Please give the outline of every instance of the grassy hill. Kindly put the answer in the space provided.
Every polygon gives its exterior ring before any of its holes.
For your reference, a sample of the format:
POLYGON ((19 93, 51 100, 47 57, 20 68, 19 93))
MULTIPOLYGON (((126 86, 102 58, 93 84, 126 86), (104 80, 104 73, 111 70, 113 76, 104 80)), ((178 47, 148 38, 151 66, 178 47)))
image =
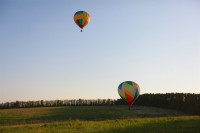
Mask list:
POLYGON ((130 112, 126 106, 70 106, 64 107, 49 107, 37 108, 3 109, 0 110, 0 132, 63 132, 124 132, 132 132, 130 131, 139 132, 177 132, 200 132, 200 128, 199 126, 200 120, 200 116, 190 116, 184 113, 177 111, 173 110, 150 107, 138 106, 134 106, 130 112))

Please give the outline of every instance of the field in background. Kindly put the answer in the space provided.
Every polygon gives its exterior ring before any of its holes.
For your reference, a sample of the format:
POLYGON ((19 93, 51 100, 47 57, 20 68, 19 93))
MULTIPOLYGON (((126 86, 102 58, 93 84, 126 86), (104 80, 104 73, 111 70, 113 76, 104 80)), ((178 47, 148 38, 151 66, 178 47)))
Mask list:
POLYGON ((200 116, 190 116, 184 113, 177 111, 173 110, 150 107, 140 106, 134 106, 130 112, 127 106, 66 106, 64 107, 46 107, 36 108, 2 109, 0 111, 0 132, 63 132, 133 132, 143 132, 147 131, 158 132, 200 132, 200 128, 199 126, 200 120, 200 116))

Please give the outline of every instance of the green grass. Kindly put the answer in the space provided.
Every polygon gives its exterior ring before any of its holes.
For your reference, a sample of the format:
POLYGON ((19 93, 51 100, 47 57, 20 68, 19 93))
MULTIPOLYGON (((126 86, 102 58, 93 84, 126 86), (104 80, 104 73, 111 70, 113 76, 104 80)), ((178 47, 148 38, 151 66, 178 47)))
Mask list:
POLYGON ((167 132, 200 132, 200 116, 189 116, 186 114, 177 111, 165 109, 149 107, 138 106, 134 106, 130 112, 126 106, 72 106, 70 107, 52 107, 36 108, 14 109, 4 109, 0 110, 0 132, 38 132, 71 132, 69 133, 78 132, 94 132, 98 133, 102 132, 106 132, 110 133, 115 132, 167 132))

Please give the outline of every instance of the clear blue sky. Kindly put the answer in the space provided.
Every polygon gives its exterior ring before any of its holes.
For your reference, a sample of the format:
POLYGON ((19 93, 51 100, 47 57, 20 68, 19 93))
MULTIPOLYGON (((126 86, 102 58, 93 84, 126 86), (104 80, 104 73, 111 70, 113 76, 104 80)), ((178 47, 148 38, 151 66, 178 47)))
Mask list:
POLYGON ((200 0, 167 0, 163 1, 157 0, 98 0, 15 0, 0 0, 0 102, 23 100, 78 99, 77 98, 91 99, 102 98, 120 98, 117 92, 117 88, 120 83, 124 81, 135 81, 140 85, 142 94, 147 93, 169 93, 173 92, 186 93, 200 93, 200 0), (82 33, 78 27, 74 22, 73 17, 74 13, 80 10, 87 11, 91 17, 91 21, 84 29, 82 33))

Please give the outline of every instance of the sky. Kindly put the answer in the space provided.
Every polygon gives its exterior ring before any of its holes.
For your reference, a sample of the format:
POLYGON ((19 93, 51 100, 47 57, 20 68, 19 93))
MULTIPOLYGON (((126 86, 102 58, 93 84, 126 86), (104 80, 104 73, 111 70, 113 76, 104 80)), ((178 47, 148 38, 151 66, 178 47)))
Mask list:
POLYGON ((139 84, 141 90, 141 94, 148 93, 200 93, 200 7, 200 0, 167 0, 163 1, 157 0, 86 0, 18 0, 0 0, 0 102, 9 102, 18 100, 22 101, 35 100, 76 99, 82 98, 87 99, 107 98, 116 99, 120 98, 117 91, 118 86, 121 82, 128 81, 133 81, 139 84), (73 16, 75 12, 80 10, 87 11, 90 15, 90 23, 80 33, 80 28, 74 23, 73 16))

